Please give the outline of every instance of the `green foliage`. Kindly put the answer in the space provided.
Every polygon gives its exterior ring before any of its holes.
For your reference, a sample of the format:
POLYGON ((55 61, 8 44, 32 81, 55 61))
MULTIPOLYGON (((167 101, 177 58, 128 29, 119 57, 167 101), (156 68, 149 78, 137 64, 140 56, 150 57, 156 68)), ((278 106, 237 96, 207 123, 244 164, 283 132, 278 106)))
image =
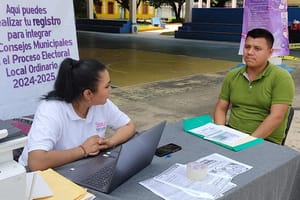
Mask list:
POLYGON ((73 0, 74 10, 76 19, 77 18, 86 18, 87 16, 87 8, 86 1, 84 0, 73 0))
POLYGON ((176 22, 178 22, 182 21, 180 16, 183 5, 185 2, 185 0, 150 0, 148 1, 150 5, 156 8, 158 8, 162 6, 163 5, 167 5, 171 6, 175 14, 176 22))
POLYGON ((230 0, 212 0, 211 3, 211 7, 225 7, 226 2, 232 1, 230 0))
MULTIPOLYGON (((129 0, 116 0, 120 5, 121 7, 128 10, 129 12, 129 0)), ((136 0, 137 5, 136 8, 138 8, 141 2, 145 1, 147 0, 136 0)))

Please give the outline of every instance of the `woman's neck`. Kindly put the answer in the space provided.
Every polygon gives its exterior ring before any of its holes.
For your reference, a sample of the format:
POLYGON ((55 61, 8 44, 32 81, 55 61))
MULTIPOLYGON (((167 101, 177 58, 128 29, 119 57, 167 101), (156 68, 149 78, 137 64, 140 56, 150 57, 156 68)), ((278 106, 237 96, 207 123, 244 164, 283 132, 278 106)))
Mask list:
POLYGON ((84 104, 77 101, 73 101, 75 102, 72 102, 72 105, 74 110, 78 116, 82 118, 86 118, 88 113, 89 107, 84 105, 84 104))

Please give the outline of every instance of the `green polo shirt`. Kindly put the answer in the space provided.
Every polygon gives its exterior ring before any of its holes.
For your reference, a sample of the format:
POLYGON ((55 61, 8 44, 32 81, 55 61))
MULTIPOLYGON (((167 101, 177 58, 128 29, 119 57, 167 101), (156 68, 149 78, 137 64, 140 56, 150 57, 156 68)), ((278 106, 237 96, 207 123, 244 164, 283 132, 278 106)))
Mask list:
MULTIPOLYGON (((289 72, 279 67, 269 63, 265 70, 254 80, 251 82, 248 80, 245 66, 236 69, 229 72, 225 77, 220 94, 220 98, 231 103, 231 108, 229 120, 229 125, 234 128, 243 132, 251 134, 269 114, 270 108, 272 104, 286 104, 291 105, 293 101, 295 88, 293 80, 289 72)), ((287 113, 284 120, 279 126, 267 139, 276 143, 280 144, 285 135, 285 131, 288 113, 287 113)))

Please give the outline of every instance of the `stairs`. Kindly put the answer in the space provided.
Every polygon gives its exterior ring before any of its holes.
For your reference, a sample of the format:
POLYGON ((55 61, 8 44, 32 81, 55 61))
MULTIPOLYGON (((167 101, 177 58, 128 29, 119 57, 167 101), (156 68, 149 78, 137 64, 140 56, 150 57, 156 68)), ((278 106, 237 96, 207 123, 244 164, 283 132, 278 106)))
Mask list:
POLYGON ((112 20, 94 19, 76 19, 76 28, 77 30, 86 31, 100 32, 115 33, 130 33, 131 31, 131 25, 130 21, 126 20, 112 20))
POLYGON ((192 8, 192 23, 184 23, 175 33, 175 38, 195 39, 204 40, 223 41, 236 42, 240 42, 241 34, 242 30, 243 8, 192 8))
MULTIPOLYGON (((242 31, 243 17, 243 8, 192 8, 192 23, 183 23, 181 27, 180 26, 176 32, 175 30, 175 38, 193 39, 204 40, 221 41, 236 42, 240 42, 241 38, 242 31)), ((288 21, 289 27, 295 18, 296 19, 300 20, 300 7, 288 7, 288 21)), ((291 31, 289 33, 289 38, 291 43, 296 42, 300 42, 295 38, 300 37, 295 35, 295 33, 291 31)))

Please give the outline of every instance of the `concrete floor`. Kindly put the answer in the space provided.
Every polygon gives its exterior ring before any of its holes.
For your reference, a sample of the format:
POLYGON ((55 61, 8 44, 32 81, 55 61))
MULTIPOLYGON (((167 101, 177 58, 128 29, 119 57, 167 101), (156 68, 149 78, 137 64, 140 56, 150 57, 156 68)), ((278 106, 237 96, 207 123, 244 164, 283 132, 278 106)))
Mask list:
MULTIPOLYGON (((212 114, 219 92, 224 75, 234 66, 241 61, 241 56, 237 55, 239 44, 235 43, 217 42, 177 39, 172 36, 163 36, 154 31, 135 34, 116 34, 81 32, 78 33, 78 38, 80 57, 92 57, 98 59, 109 66, 112 82, 118 87, 113 89, 110 99, 114 101, 117 105, 131 117, 136 124, 138 130, 144 130, 163 120, 170 122, 180 121, 184 118, 205 114, 212 114)), ((283 61, 287 66, 293 69, 292 76, 294 77, 296 88, 296 94, 293 106, 295 107, 295 114, 286 143, 286 145, 300 151, 300 65, 299 61, 283 61)), ((293 50, 290 55, 296 56, 300 57, 300 50, 293 50)))

